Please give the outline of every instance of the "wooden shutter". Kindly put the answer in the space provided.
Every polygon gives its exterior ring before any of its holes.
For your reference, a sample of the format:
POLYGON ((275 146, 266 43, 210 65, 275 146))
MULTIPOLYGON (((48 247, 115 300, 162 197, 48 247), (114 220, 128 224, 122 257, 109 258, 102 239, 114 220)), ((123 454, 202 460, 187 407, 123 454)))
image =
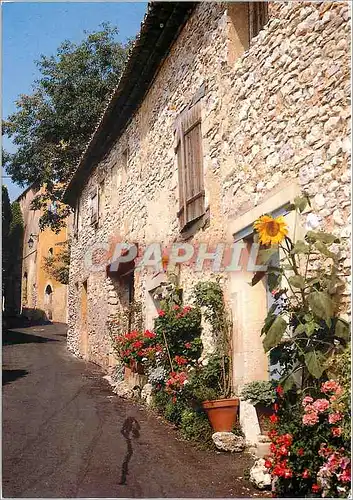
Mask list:
POLYGON ((204 193, 202 140, 201 127, 201 103, 198 103, 182 115, 178 121, 176 130, 177 136, 177 145, 176 149, 178 162, 179 182, 179 192, 180 206, 178 214, 181 230, 189 223, 203 215, 205 210, 204 205, 205 191, 204 193))
POLYGON ((97 187, 91 196, 91 224, 96 224, 98 221, 98 214, 99 206, 98 199, 99 201, 98 185, 97 187))
POLYGON ((260 2, 249 2, 249 35, 250 41, 259 34, 259 33, 268 21, 268 3, 264 1, 260 2))

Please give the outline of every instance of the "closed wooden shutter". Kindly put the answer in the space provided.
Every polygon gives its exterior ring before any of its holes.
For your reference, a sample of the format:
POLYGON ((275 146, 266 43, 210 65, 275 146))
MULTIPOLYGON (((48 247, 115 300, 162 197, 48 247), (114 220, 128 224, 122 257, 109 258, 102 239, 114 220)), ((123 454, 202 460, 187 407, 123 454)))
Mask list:
POLYGON ((204 214, 205 210, 204 202, 205 196, 203 176, 203 156, 202 145, 201 122, 201 103, 199 102, 190 109, 183 113, 177 123, 176 131, 177 137, 177 143, 176 150, 178 162, 179 184, 179 194, 180 206, 178 214, 181 229, 204 214))
POLYGON ((250 41, 259 34, 259 33, 263 28, 268 21, 269 18, 268 13, 268 3, 264 1, 260 2, 249 2, 249 35, 250 41))
POLYGON ((95 191, 92 193, 90 203, 91 201, 91 224, 96 224, 98 221, 99 201, 99 199, 98 186, 95 191))

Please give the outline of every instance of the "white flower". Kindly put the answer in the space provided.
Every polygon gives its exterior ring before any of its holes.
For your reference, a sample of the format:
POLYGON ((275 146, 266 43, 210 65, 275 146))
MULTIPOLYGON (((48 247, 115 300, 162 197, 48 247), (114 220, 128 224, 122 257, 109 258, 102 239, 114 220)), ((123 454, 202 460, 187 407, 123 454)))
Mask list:
POLYGON ((183 385, 187 385, 185 384, 189 383, 188 380, 185 380, 183 383, 183 385))
POLYGON ((141 361, 147 361, 147 358, 145 357, 141 359, 143 360, 141 361))
POLYGON ((306 220, 306 224, 305 226, 306 230, 313 230, 317 229, 320 225, 320 223, 319 219, 316 214, 312 213, 309 213, 307 216, 306 220))

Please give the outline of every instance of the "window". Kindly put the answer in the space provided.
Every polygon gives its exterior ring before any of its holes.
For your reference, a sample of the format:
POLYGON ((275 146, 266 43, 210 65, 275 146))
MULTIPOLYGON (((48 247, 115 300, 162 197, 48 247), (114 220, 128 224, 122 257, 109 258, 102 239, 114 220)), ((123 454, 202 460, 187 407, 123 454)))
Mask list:
POLYGON ((48 253, 48 257, 52 257, 53 255, 53 248, 49 248, 48 253))
POLYGON ((98 196, 98 209, 99 213, 98 214, 98 218, 100 223, 103 222, 104 218, 105 204, 105 180, 101 181, 99 185, 98 196))
POLYGON ((243 53, 249 49, 252 39, 257 36, 264 26, 268 21, 268 2, 264 1, 260 2, 229 2, 227 5, 227 20, 228 42, 228 62, 231 66, 243 53))
POLYGON ((127 170, 129 159, 129 149, 130 148, 126 147, 122 154, 122 166, 125 171, 127 170))
POLYGON ((259 33, 268 21, 268 2, 263 1, 261 2, 249 2, 249 35, 250 41, 259 34, 259 33))
POLYGON ((203 176, 203 160, 202 145, 201 122, 201 103, 199 102, 180 116, 176 124, 176 150, 178 166, 179 186, 179 207, 178 216, 181 230, 188 227, 189 224, 197 219, 205 213, 205 196, 203 176))
POLYGON ((99 204, 98 199, 99 197, 98 188, 92 192, 90 199, 90 214, 91 224, 95 226, 98 222, 99 212, 99 204))

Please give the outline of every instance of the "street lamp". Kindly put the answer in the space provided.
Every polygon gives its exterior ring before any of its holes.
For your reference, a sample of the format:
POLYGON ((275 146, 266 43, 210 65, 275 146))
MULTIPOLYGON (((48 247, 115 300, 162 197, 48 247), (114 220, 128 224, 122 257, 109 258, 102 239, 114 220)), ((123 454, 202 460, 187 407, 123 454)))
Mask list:
POLYGON ((29 249, 32 249, 34 244, 34 238, 38 239, 38 235, 32 234, 31 232, 28 242, 29 249))

